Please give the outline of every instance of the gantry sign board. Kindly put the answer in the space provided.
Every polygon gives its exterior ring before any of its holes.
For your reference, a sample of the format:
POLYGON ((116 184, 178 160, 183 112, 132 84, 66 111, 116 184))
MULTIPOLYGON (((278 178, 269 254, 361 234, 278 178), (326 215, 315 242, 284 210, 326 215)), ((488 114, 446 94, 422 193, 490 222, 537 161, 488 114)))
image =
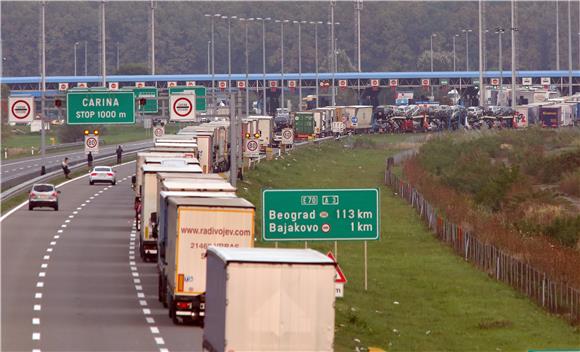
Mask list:
POLYGON ((158 89, 155 87, 137 87, 133 89, 134 95, 135 93, 135 98, 138 102, 142 98, 146 99, 145 105, 142 105, 139 103, 138 108, 139 111, 145 113, 154 113, 154 114, 158 113, 158 103, 157 99, 158 95, 158 89))
POLYGON ((93 135, 86 135, 84 144, 85 146, 85 154, 87 154, 92 151, 92 154, 98 154, 99 150, 99 136, 93 135))
POLYGON ((169 107, 170 113, 170 120, 178 122, 188 122, 195 121, 196 111, 196 93, 195 95, 192 90, 191 94, 174 94, 170 95, 170 103, 169 107))
POLYGON ((116 91, 90 90, 74 90, 67 93, 67 124, 71 125, 90 124, 135 124, 135 101, 133 91, 126 91, 120 90, 116 91))
POLYGON ((35 112, 34 97, 30 96, 9 96, 9 122, 14 123, 28 123, 33 121, 35 112))
POLYGON ((206 112, 206 87, 200 86, 177 86, 169 88, 169 96, 186 92, 194 92, 196 97, 195 110, 199 112, 206 112))
POLYGON ((263 205, 262 224, 262 233, 264 241, 338 240, 378 240, 380 236, 380 202, 378 189, 289 189, 285 190, 264 190, 262 194, 263 205))

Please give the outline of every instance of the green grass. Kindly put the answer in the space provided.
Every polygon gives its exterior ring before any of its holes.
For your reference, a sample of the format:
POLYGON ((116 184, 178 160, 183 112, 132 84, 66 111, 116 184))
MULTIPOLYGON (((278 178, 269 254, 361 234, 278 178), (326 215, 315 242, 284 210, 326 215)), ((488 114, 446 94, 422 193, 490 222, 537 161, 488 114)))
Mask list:
MULTIPOLYGON (((332 142, 297 150, 281 159, 258 164, 257 168, 246 173, 245 180, 238 184, 239 193, 257 206, 256 232, 261 235, 261 192, 262 188, 381 187, 381 241, 368 242, 369 290, 364 292, 363 242, 339 242, 338 261, 348 278, 343 299, 337 299, 336 312, 335 351, 348 351, 371 346, 391 351, 522 351, 534 348, 580 348, 580 330, 569 325, 563 320, 548 314, 534 304, 505 285, 495 282, 461 259, 429 233, 412 208, 402 200, 393 196, 392 191, 381 185, 386 156, 393 154, 406 136, 374 136, 365 138, 361 148, 345 149, 342 142, 332 142)), ((309 242, 308 245, 324 253, 333 249, 333 242, 309 242)), ((279 245, 304 248, 303 242, 279 245)), ((273 246, 259 240, 258 246, 273 246)))
MULTIPOLYGON (((4 148, 8 148, 8 159, 15 159, 32 155, 31 148, 34 147, 36 156, 39 153, 41 141, 40 133, 28 133, 24 131, 29 131, 29 127, 13 127, 3 126, 7 129, 3 134, 1 145, 2 158, 4 152, 4 148), (17 130, 22 133, 16 133, 17 130)), ((146 130, 140 125, 129 125, 118 126, 108 125, 103 131, 101 135, 101 145, 113 145, 148 139, 152 138, 151 130, 146 130)), ((54 138, 55 144, 60 143, 57 132, 59 128, 64 128, 61 126, 52 126, 51 130, 46 133, 46 146, 52 145, 50 137, 54 138)), ((166 125, 166 133, 175 133, 178 129, 175 124, 166 125)), ((73 148, 61 148, 47 151, 48 154, 62 152, 68 150, 81 148, 75 147, 73 148)))

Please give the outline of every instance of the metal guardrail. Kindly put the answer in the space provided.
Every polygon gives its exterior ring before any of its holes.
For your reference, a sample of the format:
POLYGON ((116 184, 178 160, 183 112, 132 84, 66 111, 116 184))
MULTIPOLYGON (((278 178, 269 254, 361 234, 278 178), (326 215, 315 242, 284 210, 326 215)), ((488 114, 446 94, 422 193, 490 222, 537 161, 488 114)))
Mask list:
POLYGON ((84 142, 80 141, 78 142, 63 143, 52 145, 46 146, 46 150, 53 150, 57 149, 73 147, 82 146, 84 145, 84 142))
MULTIPOLYGON (((23 182, 16 186, 12 187, 5 191, 1 193, 0 198, 2 202, 11 198, 21 192, 31 187, 33 184, 47 181, 59 175, 62 175, 62 171, 60 168, 57 170, 49 172, 44 175, 39 176, 33 179, 23 182)), ((82 162, 77 164, 70 167, 71 171, 84 167, 87 164, 82 162)), ((149 148, 142 148, 140 149, 134 150, 126 152, 125 155, 132 155, 145 150, 149 148)), ((98 159, 98 161, 103 161, 116 158, 115 154, 98 159)))

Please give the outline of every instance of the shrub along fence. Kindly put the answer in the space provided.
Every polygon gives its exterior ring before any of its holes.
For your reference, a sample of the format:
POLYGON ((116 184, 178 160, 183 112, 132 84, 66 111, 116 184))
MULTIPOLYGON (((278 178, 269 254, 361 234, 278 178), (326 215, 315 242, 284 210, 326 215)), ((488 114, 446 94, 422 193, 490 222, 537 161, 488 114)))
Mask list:
POLYGON ((441 241, 448 243, 456 253, 492 277, 509 285, 552 313, 560 314, 575 324, 580 323, 580 290, 570 286, 565 282, 554 279, 544 272, 538 270, 514 255, 505 252, 493 245, 482 241, 475 235, 448 220, 424 198, 422 194, 410 184, 404 181, 398 176, 392 173, 392 167, 414 156, 418 151, 407 151, 386 159, 385 184, 391 187, 396 194, 407 201, 419 214, 422 219, 441 241))

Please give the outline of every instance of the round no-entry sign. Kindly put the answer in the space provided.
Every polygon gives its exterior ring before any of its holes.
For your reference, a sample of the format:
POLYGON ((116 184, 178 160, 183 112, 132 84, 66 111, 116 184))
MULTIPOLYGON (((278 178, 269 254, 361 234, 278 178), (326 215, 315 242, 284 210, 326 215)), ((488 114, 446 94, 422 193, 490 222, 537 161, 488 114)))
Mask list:
POLYGON ((16 100, 12 105, 12 106, 11 110, 14 117, 18 119, 25 119, 29 117, 31 112, 31 108, 28 102, 24 100, 16 100))
POLYGON ((191 112, 193 107, 192 101, 186 97, 182 97, 175 100, 172 107, 174 113, 180 117, 184 117, 188 116, 191 112))

